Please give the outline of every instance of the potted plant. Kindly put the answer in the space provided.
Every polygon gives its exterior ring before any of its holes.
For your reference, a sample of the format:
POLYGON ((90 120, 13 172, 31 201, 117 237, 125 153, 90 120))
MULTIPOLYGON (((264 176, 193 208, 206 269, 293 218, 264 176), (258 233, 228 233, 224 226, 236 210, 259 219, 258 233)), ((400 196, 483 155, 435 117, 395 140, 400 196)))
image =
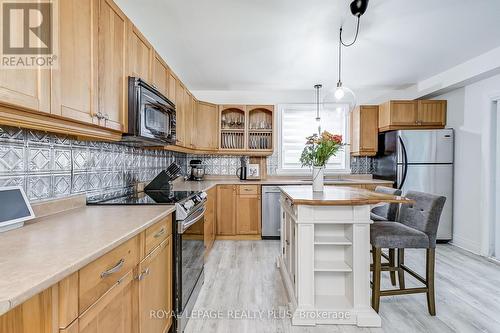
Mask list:
POLYGON ((307 141, 300 158, 300 161, 303 167, 306 166, 313 168, 313 191, 323 191, 324 185, 324 168, 329 159, 337 154, 345 145, 342 141, 342 135, 334 135, 324 130, 321 135, 315 134, 306 138, 307 141))

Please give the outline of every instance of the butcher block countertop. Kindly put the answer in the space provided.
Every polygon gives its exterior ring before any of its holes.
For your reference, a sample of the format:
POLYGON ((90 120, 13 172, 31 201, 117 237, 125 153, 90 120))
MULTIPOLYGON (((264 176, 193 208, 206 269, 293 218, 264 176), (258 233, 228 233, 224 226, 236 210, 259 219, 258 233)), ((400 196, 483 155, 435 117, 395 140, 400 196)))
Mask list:
POLYGON ((367 205, 371 205, 381 203, 412 203, 413 201, 400 196, 395 196, 377 193, 363 189, 340 186, 325 186, 323 192, 312 192, 312 186, 280 186, 280 190, 287 196, 294 205, 327 206, 344 206, 367 205))

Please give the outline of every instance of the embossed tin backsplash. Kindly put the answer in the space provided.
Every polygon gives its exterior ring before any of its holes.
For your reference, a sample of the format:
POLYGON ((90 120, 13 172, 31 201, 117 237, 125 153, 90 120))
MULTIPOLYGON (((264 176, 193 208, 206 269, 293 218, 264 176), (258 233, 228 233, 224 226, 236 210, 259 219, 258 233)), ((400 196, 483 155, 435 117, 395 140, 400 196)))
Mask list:
POLYGON ((148 181, 174 161, 181 165, 182 169, 187 171, 187 159, 185 154, 128 147, 120 144, 104 142, 86 141, 80 141, 68 136, 12 127, 0 126, 0 186, 20 185, 24 188, 30 200, 34 201, 67 196, 72 194, 85 193, 89 196, 106 194, 111 195, 119 194, 130 189, 133 184, 139 181, 148 181))

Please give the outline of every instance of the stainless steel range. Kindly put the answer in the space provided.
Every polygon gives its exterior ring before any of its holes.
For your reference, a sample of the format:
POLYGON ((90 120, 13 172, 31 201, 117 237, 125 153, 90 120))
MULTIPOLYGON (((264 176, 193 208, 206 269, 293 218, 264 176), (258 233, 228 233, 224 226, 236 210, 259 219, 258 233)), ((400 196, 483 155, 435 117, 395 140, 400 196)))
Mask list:
POLYGON ((102 200, 88 201, 87 205, 170 205, 175 204, 176 210, 174 214, 175 220, 173 227, 174 250, 173 259, 174 289, 173 306, 176 317, 174 321, 175 332, 183 332, 204 281, 204 257, 205 253, 204 238, 204 222, 205 206, 207 194, 203 192, 179 191, 151 190, 150 191, 138 192, 123 196, 102 200))
POLYGON ((174 271, 174 286, 175 290, 174 297, 174 310, 176 314, 176 332, 183 332, 188 321, 195 303, 204 281, 204 257, 205 253, 204 238, 204 216, 206 208, 205 206, 207 194, 204 192, 199 192, 188 200, 182 202, 176 203, 176 222, 174 226, 174 260, 175 264, 174 271))

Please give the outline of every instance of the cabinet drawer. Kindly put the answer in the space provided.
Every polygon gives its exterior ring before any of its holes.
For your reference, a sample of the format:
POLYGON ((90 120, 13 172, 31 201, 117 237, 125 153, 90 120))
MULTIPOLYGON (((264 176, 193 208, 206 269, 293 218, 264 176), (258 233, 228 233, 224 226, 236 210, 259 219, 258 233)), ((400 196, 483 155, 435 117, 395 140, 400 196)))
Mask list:
POLYGON ((169 215, 168 217, 145 230, 145 254, 147 255, 157 246, 170 235, 172 234, 172 215, 169 215))
POLYGON ((103 295, 125 275, 135 267, 139 261, 139 236, 134 238, 119 246, 83 268, 79 272, 79 314, 83 312, 103 295))
POLYGON ((255 195, 259 194, 259 185, 240 185, 238 188, 238 194, 249 195, 255 195))

